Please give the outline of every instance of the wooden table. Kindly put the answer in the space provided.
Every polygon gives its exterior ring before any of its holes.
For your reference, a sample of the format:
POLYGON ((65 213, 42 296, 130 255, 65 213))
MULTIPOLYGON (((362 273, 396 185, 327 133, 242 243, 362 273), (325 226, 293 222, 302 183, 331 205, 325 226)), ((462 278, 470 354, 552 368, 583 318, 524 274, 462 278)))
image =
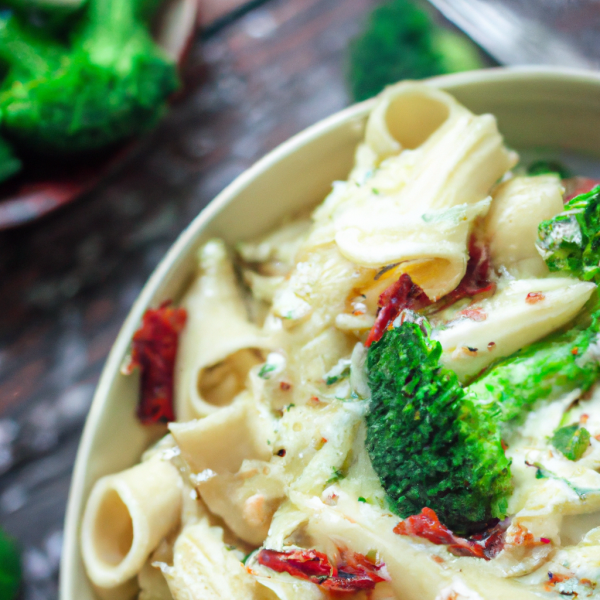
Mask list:
POLYGON ((22 543, 25 580, 23 595, 28 600, 56 599, 62 527, 71 472, 80 434, 103 363, 124 318, 150 273, 180 232, 216 194, 257 159, 296 132, 350 103, 344 80, 348 42, 358 33, 376 0, 271 0, 252 3, 252 8, 220 28, 212 28, 193 48, 188 75, 193 87, 161 125, 143 150, 99 190, 29 228, 0 233, 0 524, 22 543))

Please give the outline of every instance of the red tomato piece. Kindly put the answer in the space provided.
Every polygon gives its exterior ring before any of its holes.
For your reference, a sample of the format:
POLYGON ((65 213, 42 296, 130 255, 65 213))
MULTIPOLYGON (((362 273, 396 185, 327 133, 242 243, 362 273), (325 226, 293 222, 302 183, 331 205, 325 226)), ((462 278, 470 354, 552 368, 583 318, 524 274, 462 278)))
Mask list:
POLYGON ((563 199, 565 203, 577 196, 588 192, 598 185, 600 185, 600 180, 584 177, 578 176, 562 180, 565 188, 565 193, 563 199))
POLYGON ((471 237, 469 244, 469 258, 465 274, 457 287, 444 298, 445 304, 452 304, 463 298, 468 297, 487 292, 492 292, 495 288, 495 284, 489 281, 490 262, 487 247, 477 243, 474 237, 471 237))
POLYGON ((185 309, 171 306, 171 301, 166 301, 157 309, 149 309, 144 313, 141 326, 133 335, 131 360, 127 370, 131 373, 136 366, 141 371, 140 394, 137 410, 137 416, 143 424, 164 423, 175 420, 173 401, 173 382, 175 361, 179 335, 185 324, 187 316, 185 309))
POLYGON ((396 282, 391 285, 380 295, 378 303, 380 307, 377 316, 375 323, 368 336, 365 344, 368 348, 375 341, 379 341, 383 335, 386 329, 404 309, 418 310, 427 306, 432 303, 422 289, 417 285, 413 283, 411 277, 404 272, 396 282))
POLYGON ((374 564, 361 554, 346 551, 341 553, 341 560, 338 566, 332 565, 328 557, 323 553, 313 550, 301 550, 279 551, 264 549, 257 554, 257 560, 260 564, 280 573, 285 572, 297 578, 306 580, 321 586, 328 590, 338 592, 353 592, 373 589, 377 583, 388 579, 378 572, 382 569, 384 563, 374 564))
POLYGON ((454 535, 452 531, 440 522, 434 510, 424 507, 419 515, 411 516, 398 524, 394 529, 394 533, 404 535, 424 538, 435 544, 442 545, 447 545, 450 552, 458 556, 469 556, 489 560, 497 555, 502 549, 504 545, 504 539, 505 527, 498 523, 486 531, 468 538, 464 538, 454 535))

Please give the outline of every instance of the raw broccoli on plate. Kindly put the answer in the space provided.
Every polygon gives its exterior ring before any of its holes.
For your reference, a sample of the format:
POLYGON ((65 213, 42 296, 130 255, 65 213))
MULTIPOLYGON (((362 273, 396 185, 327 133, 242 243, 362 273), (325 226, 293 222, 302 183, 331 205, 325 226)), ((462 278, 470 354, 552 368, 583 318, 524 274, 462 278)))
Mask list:
POLYGON ((179 86, 175 64, 152 40, 147 20, 157 4, 156 0, 88 0, 82 18, 66 43, 51 37, 13 13, 6 11, 0 16, 0 61, 9 69, 0 91, 0 132, 17 147, 54 155, 72 155, 105 147, 136 135, 152 126, 164 112, 166 99, 179 86))

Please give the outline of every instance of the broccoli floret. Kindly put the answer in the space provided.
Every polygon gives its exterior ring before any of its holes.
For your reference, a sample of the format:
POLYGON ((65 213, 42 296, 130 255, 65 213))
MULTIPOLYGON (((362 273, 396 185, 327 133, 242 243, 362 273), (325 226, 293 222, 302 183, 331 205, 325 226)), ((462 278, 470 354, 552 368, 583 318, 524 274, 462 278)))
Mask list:
POLYGON ((9 66, 9 73, 0 95, 0 127, 9 140, 42 153, 70 155, 105 147, 140 133, 154 125, 164 111, 166 99, 179 85, 175 65, 152 40, 146 22, 149 6, 156 6, 156 0, 89 0, 84 16, 67 46, 41 37, 40 32, 18 21, 17 15, 5 15, 0 21, 0 60, 9 66))
POLYGON ((12 539, 8 538, 0 528, 0 598, 3 600, 12 600, 16 595, 20 584, 21 574, 20 557, 16 545, 12 539))
POLYGON ((600 375, 600 365, 598 361, 596 343, 598 336, 598 315, 593 315, 591 325, 586 327, 579 325, 565 332, 559 332, 531 345, 500 362, 467 388, 469 395, 481 406, 493 406, 501 422, 508 424, 514 421, 518 421, 541 400, 551 400, 577 388, 587 392, 600 375))
POLYGON ((572 198, 565 206, 563 212, 549 220, 543 221, 538 228, 539 239, 537 246, 550 270, 551 271, 568 271, 576 277, 598 283, 600 279, 600 185, 590 191, 572 198))
POLYGON ((371 345, 368 356, 369 385, 372 396, 367 422, 366 444, 373 466, 387 494, 391 509, 403 518, 419 513, 424 506, 433 509, 444 524, 457 533, 469 533, 482 527, 494 517, 502 518, 505 514, 507 496, 511 493, 510 464, 502 448, 501 435, 542 400, 551 400, 573 389, 589 390, 600 374, 600 365, 597 358, 598 314, 593 314, 591 325, 579 325, 566 332, 559 332, 501 361, 466 389, 461 387, 454 373, 440 366, 441 345, 433 340, 415 323, 405 322, 399 327, 387 330, 381 340, 371 345))
POLYGON ((484 66, 477 49, 472 42, 460 35, 435 25, 427 13, 408 0, 393 0, 373 10, 366 32, 352 43, 350 49, 350 59, 349 80, 354 98, 359 101, 378 94, 385 86, 403 79, 418 79, 441 74, 480 68, 484 66))
POLYGON ((564 455, 568 459, 575 462, 581 458, 589 446, 591 437, 589 431, 578 424, 574 424, 557 429, 554 433, 551 440, 552 445, 564 455))
POLYGON ((440 366, 441 345, 432 339, 415 323, 405 322, 400 327, 387 330, 381 340, 370 345, 368 356, 369 385, 372 395, 367 422, 366 445, 373 465, 387 494, 391 509, 403 518, 419 513, 424 506, 433 509, 444 524, 460 535, 479 530, 495 517, 502 518, 506 512, 506 498, 511 492, 509 461, 504 454, 494 412, 480 407, 464 391, 453 372, 440 366))
POLYGON ((538 160, 527 167, 527 174, 531 176, 546 174, 558 174, 562 180, 573 176, 568 168, 557 160, 538 160))
POLYGON ((9 178, 21 170, 22 166, 21 162, 14 154, 9 144, 0 138, 0 183, 9 178))

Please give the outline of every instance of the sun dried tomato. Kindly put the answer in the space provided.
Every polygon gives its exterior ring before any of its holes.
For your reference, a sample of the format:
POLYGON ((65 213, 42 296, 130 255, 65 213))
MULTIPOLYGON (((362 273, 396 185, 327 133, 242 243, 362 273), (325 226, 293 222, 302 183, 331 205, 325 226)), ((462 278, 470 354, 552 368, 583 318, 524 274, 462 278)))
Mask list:
POLYGON ((473 235, 469 243, 469 258, 465 274, 457 287, 444 298, 444 303, 449 305, 454 303, 463 298, 494 291, 496 285, 489 280, 490 260, 487 247, 478 243, 473 235))
POLYGON ((419 515, 412 516, 399 523, 394 529, 394 534, 421 537, 439 545, 447 545, 450 552, 458 556, 469 556, 489 560, 497 555, 503 549, 505 529, 504 525, 497 522, 487 531, 474 535, 469 538, 464 538, 454 535, 452 531, 440 522, 434 510, 424 507, 419 515))
POLYGON ((420 287, 412 282, 411 277, 404 272, 396 282, 391 285, 380 295, 378 303, 380 308, 378 312, 376 320, 369 334, 365 343, 368 348, 374 341, 379 341, 386 329, 404 309, 418 310, 431 304, 431 301, 420 287))
POLYGON ((577 196, 588 192, 598 185, 600 185, 600 180, 584 177, 577 176, 571 178, 563 179, 562 182, 565 189, 565 193, 562 199, 565 203, 577 196))
POLYGON ((179 335, 185 324, 187 316, 185 309, 170 306, 171 302, 166 300, 158 309, 149 309, 144 313, 141 326, 135 333, 132 340, 132 355, 127 370, 131 373, 137 366, 141 371, 140 394, 137 410, 137 416, 143 424, 166 423, 175 419, 173 401, 173 387, 174 369, 179 335))
POLYGON ((347 551, 340 552, 340 565, 334 566, 325 554, 314 550, 301 550, 279 551, 264 549, 257 554, 257 562, 277 572, 286 572, 294 577, 310 581, 330 591, 339 592, 353 592, 373 589, 377 583, 388 580, 379 572, 384 565, 383 563, 375 564, 361 554, 347 551))

